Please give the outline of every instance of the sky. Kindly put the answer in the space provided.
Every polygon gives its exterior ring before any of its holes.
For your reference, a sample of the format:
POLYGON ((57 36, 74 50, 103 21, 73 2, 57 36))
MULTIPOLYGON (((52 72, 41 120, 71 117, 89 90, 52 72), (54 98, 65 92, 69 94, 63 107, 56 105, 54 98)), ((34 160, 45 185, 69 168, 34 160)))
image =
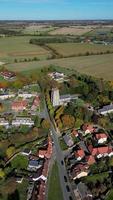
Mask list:
POLYGON ((113 19, 113 0, 0 0, 0 20, 62 20, 67 19, 71 20, 71 19, 75 20, 84 19, 113 19))

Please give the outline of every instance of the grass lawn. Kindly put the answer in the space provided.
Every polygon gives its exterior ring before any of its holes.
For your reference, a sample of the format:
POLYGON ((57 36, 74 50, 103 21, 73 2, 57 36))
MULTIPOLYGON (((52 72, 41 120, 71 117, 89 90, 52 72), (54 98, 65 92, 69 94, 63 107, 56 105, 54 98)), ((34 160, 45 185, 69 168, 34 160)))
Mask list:
POLYGON ((68 58, 58 59, 41 61, 37 62, 33 62, 25 63, 26 62, 20 63, 10 64, 6 66, 9 70, 12 70, 18 72, 22 72, 22 73, 31 75, 33 72, 38 73, 40 69, 46 66, 54 65, 63 67, 64 68, 69 69, 67 68, 72 69, 78 71, 78 72, 90 75, 108 80, 113 80, 113 55, 111 54, 108 54, 104 55, 99 55, 85 56, 68 58))
POLYGON ((50 178, 49 184, 48 199, 49 200, 54 200, 52 199, 57 200, 63 200, 63 197, 60 185, 59 175, 58 172, 58 167, 56 162, 53 166, 50 178))
POLYGON ((107 45, 107 46, 99 44, 90 44, 74 43, 60 43, 54 44, 54 43, 52 44, 48 44, 49 48, 50 47, 60 54, 60 55, 68 57, 68 56, 72 56, 73 55, 78 56, 79 54, 83 55, 87 53, 87 52, 96 54, 97 53, 103 52, 103 53, 109 50, 111 52, 113 52, 113 45, 107 45))
POLYGON ((106 200, 113 200, 113 189, 111 189, 108 193, 105 199, 106 200))
POLYGON ((0 38, 0 61, 2 61, 11 62, 15 60, 13 59, 19 59, 39 57, 39 58, 46 57, 51 54, 48 51, 37 45, 29 44, 29 40, 33 37, 26 36, 22 36, 20 37, 12 37, 0 38))
POLYGON ((68 149, 68 147, 64 141, 64 139, 63 138, 59 138, 59 142, 60 146, 63 151, 68 149))

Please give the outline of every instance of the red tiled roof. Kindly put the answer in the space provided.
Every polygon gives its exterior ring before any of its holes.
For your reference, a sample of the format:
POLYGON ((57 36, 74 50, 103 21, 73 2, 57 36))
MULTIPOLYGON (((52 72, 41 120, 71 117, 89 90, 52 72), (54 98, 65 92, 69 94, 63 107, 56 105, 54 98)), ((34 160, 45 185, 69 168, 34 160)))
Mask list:
POLYGON ((78 136, 78 131, 75 129, 72 129, 74 130, 70 133, 74 136, 78 136))
POLYGON ((97 140, 105 138, 107 139, 107 135, 104 133, 99 133, 95 135, 95 136, 97 140))
POLYGON ((113 152, 112 148, 107 146, 106 147, 102 147, 92 148, 89 147, 90 153, 94 156, 101 154, 103 155, 104 154, 108 153, 108 154, 112 152, 113 152))
POLYGON ((96 162, 94 157, 91 155, 89 156, 88 157, 87 155, 86 160, 90 166, 91 165, 94 164, 96 162))
POLYGON ((83 131, 90 130, 88 131, 93 132, 95 130, 92 124, 87 124, 87 123, 82 126, 83 131))
POLYGON ((27 101, 25 100, 21 100, 23 101, 16 101, 12 103, 12 109, 24 109, 27 105, 27 101))
POLYGON ((38 154, 40 158, 40 156, 43 156, 49 159, 51 158, 52 150, 52 141, 50 137, 48 137, 48 146, 46 150, 39 150, 38 154))
POLYGON ((5 77, 10 78, 15 76, 17 75, 13 72, 7 71, 3 71, 1 72, 0 73, 1 75, 5 77))
POLYGON ((84 157, 85 155, 83 150, 81 148, 79 151, 78 149, 75 153, 75 156, 78 157, 84 157))
POLYGON ((38 96, 36 96, 33 103, 34 106, 39 106, 40 102, 40 97, 38 96))

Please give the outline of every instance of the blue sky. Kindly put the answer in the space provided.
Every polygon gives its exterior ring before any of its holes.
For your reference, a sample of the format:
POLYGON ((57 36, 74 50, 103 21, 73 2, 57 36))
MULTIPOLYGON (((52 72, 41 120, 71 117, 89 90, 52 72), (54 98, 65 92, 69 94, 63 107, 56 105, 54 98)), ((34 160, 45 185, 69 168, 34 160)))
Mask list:
POLYGON ((113 19, 113 0, 0 0, 0 19, 15 19, 13 20, 26 19, 43 20, 50 19, 48 20, 55 19, 113 19))

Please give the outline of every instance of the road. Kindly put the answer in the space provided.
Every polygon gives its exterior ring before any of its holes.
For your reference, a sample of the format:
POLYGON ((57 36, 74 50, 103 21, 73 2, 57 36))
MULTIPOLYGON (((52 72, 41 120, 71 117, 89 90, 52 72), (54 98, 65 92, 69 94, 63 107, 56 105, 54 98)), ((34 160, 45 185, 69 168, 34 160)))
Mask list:
POLYGON ((45 108, 46 117, 50 122, 50 131, 52 139, 53 139, 55 150, 57 163, 58 163, 59 174, 61 187, 63 194, 63 196, 64 200, 70 200, 70 196, 71 196, 73 200, 75 200, 75 197, 70 183, 68 177, 67 172, 65 165, 64 159, 64 155, 60 147, 58 139, 58 133, 57 133, 55 128, 49 116, 48 111, 46 105, 45 108), (67 178, 67 182, 65 182, 64 176, 66 176, 67 178), (66 186, 68 186, 70 191, 67 190, 66 186), (63 161, 63 164, 60 162, 63 161))

